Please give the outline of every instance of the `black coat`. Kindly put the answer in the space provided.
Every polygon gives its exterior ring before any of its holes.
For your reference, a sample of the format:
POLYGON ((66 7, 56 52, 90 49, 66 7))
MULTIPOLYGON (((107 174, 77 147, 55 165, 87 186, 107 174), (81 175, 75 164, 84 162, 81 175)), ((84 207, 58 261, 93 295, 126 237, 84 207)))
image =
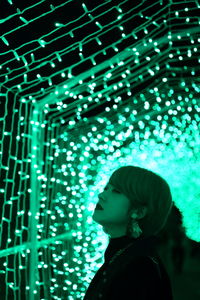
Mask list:
POLYGON ((116 238, 111 238, 110 240, 104 256, 105 260, 104 263, 97 272, 90 283, 83 300, 95 300, 99 299, 106 300, 171 300, 173 299, 170 279, 160 258, 156 250, 156 237, 152 236, 147 238, 141 238, 135 239, 127 236, 116 238), (111 262, 112 258, 117 251, 124 248, 129 245, 130 246, 113 261, 111 262))

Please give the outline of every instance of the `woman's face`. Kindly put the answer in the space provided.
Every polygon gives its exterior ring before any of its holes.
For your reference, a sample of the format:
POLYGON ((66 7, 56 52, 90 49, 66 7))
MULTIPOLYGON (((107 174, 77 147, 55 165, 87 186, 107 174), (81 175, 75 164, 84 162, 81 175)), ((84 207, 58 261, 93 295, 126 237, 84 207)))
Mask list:
POLYGON ((99 195, 99 199, 98 203, 102 206, 103 210, 97 209, 97 207, 95 208, 93 216, 93 220, 100 224, 107 229, 107 230, 113 237, 118 235, 122 235, 126 233, 127 224, 129 216, 129 214, 130 202, 128 198, 109 183, 108 183, 105 188, 103 192, 99 195))

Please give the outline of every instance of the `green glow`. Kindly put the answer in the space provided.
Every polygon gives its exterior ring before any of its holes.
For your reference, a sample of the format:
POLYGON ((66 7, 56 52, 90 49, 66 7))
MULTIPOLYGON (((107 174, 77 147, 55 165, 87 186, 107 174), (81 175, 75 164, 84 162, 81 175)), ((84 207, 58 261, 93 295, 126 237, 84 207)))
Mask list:
MULTIPOLYGON (((100 18, 109 11, 97 12, 105 5, 104 1, 96 9, 90 10, 82 0, 80 4, 82 14, 80 20, 75 19, 73 24, 66 19, 61 21, 58 14, 43 37, 39 32, 36 39, 12 49, 11 41, 15 33, 19 33, 44 17, 61 9, 67 9, 69 0, 57 6, 49 5, 43 14, 31 18, 31 12, 45 1, 40 1, 22 11, 16 8, 17 15, 10 14, 7 18, 0 20, 0 25, 16 16, 21 25, 12 27, 13 33, 5 32, 0 39, 8 58, 1 62, 2 80, 1 103, 2 113, 0 119, 1 129, 0 133, 1 175, 0 193, 2 204, 1 233, 0 238, 1 246, 0 255, 2 259, 0 274, 5 276, 7 300, 9 291, 13 291, 13 298, 21 298, 17 292, 26 293, 29 300, 42 299, 41 292, 45 286, 45 300, 51 295, 55 298, 67 291, 70 295, 69 299, 82 299, 91 278, 103 262, 102 255, 108 241, 100 226, 94 222, 91 217, 100 192, 104 187, 111 173, 120 165, 131 164, 149 168, 161 174, 167 181, 172 189, 173 199, 183 216, 183 224, 187 237, 200 242, 199 219, 200 214, 199 167, 200 122, 199 91, 198 69, 190 66, 189 61, 198 57, 198 42, 199 24, 193 16, 193 7, 185 7, 186 1, 179 2, 179 12, 175 3, 171 6, 170 16, 159 0, 154 2, 163 13, 162 20, 143 9, 140 13, 140 18, 145 20, 145 24, 128 32, 126 24, 137 15, 135 7, 126 13, 123 7, 110 5, 109 10, 115 10, 115 19, 103 24, 100 18), (79 42, 75 41, 78 30, 83 30, 85 25, 94 27, 94 32, 86 35, 79 42), (111 33, 114 28, 119 35, 118 39, 111 44, 105 44, 104 34, 111 33), (67 53, 72 53, 79 61, 69 66, 64 64, 67 53), (78 74, 74 70, 87 60, 90 64, 90 68, 78 74), (85 48, 92 44, 96 46, 96 52, 87 57, 85 48), (88 114, 101 105, 105 108, 97 115, 88 114), (53 42, 60 46, 51 53, 44 52, 52 47, 53 42), (122 50, 121 45, 125 40, 129 41, 128 47, 122 50), (25 277, 25 286, 20 286, 21 277, 25 277), (17 265, 9 266, 14 256, 17 265), (65 38, 68 44, 62 44, 61 38, 65 38), (177 25, 181 19, 183 23, 182 27, 177 25), (154 78, 153 84, 149 84, 148 80, 154 78), (11 91, 16 97, 10 99, 11 91), (85 23, 79 24, 84 16, 85 23), (112 57, 107 56, 108 51, 112 53, 112 57), (139 38, 142 30, 143 38, 139 38), (12 64, 14 59, 16 68, 12 64), (32 90, 37 84, 38 88, 32 90), (162 22, 166 31, 161 26, 162 22)), ((194 7, 198 4, 193 0, 194 7)), ((12 5, 12 0, 6 0, 12 5)))

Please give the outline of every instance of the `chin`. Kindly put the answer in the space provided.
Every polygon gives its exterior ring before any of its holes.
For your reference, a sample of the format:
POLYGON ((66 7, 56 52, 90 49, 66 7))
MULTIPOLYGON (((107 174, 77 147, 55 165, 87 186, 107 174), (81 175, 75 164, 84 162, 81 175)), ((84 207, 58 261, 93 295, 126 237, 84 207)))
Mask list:
POLYGON ((95 211, 93 215, 92 214, 92 219, 97 223, 101 225, 101 222, 98 221, 100 221, 100 217, 99 219, 97 215, 99 213, 95 214, 97 213, 95 211))
POLYGON ((95 220, 96 214, 96 212, 94 211, 92 216, 93 220, 95 220))
MULTIPOLYGON (((99 212, 95 212, 95 210, 92 216, 93 219, 95 219, 98 213, 99 212)), ((98 217, 97 216, 97 218, 98 218, 98 217)))

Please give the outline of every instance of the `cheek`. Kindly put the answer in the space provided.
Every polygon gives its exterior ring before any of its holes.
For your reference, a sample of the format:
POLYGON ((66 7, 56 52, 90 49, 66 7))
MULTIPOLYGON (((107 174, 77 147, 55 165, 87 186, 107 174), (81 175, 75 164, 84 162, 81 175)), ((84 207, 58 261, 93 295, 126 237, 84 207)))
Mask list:
POLYGON ((123 220, 127 218, 127 213, 124 207, 123 207, 119 205, 115 207, 111 213, 111 215, 112 215, 116 218, 121 219, 119 220, 123 220))

